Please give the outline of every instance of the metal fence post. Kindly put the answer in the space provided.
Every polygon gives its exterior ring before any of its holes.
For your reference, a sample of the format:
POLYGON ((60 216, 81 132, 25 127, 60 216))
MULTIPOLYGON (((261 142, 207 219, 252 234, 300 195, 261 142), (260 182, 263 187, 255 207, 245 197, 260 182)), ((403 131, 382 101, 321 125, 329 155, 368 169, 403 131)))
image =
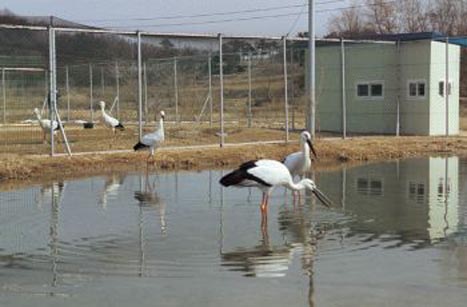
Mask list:
POLYGON ((225 137, 224 132, 224 103, 223 72, 223 58, 222 43, 223 39, 222 38, 222 34, 218 33, 219 45, 219 67, 220 89, 220 147, 224 146, 225 137))
POLYGON ((121 119, 120 118, 120 86, 119 65, 117 60, 115 63, 115 71, 116 85, 117 111, 117 118, 121 119))
POLYGON ((70 121, 70 99, 69 82, 69 68, 67 64, 65 67, 65 79, 66 85, 65 83, 66 88, 67 104, 67 121, 70 121))
MULTIPOLYGON (((400 80, 398 82, 396 98, 396 136, 400 136, 400 131, 401 123, 400 125, 401 120, 400 111, 400 103, 401 99, 400 95, 401 91, 400 80)), ((400 48, 400 40, 398 40, 396 45, 397 57, 397 75, 399 79, 401 75, 401 69, 400 48)))
POLYGON ((6 85, 5 74, 5 70, 6 69, 2 68, 2 87, 3 105, 3 123, 5 126, 6 122, 6 85))
POLYGON ((89 64, 89 82, 90 90, 89 94, 90 102, 90 109, 91 123, 95 122, 94 121, 93 104, 93 71, 92 64, 89 64))
POLYGON ((292 81, 290 85, 291 89, 291 103, 292 109, 291 107, 292 115, 291 113, 292 121, 292 130, 295 131, 295 109, 296 105, 295 104, 294 77, 294 51, 293 46, 290 51, 290 65, 292 69, 292 81))
MULTIPOLYGON (((53 124, 54 116, 54 101, 56 97, 55 93, 54 84, 54 42, 53 29, 50 25, 48 29, 49 49, 49 84, 48 101, 49 115, 49 119, 53 124)), ((50 126, 50 155, 54 157, 54 126, 52 123, 50 126)))
POLYGON ((141 32, 137 30, 137 59, 138 81, 138 123, 139 128, 138 130, 139 134, 139 139, 141 142, 142 136, 142 62, 141 41, 141 32))
POLYGON ((101 92, 102 98, 104 101, 105 93, 105 84, 104 71, 104 67, 101 67, 101 92))
POLYGON ((285 140, 287 144, 289 141, 289 122, 288 115, 289 117, 288 110, 288 84, 287 63, 287 38, 285 35, 283 38, 283 63, 284 85, 284 98, 285 120, 285 140))
POLYGON ((345 59, 345 47, 344 40, 345 39, 341 38, 341 70, 341 89, 342 111, 342 138, 346 139, 347 133, 347 121, 346 114, 347 116, 346 105, 346 90, 345 59))
POLYGON ((446 106, 445 107, 445 112, 446 128, 445 126, 446 132, 446 136, 449 136, 449 89, 450 91, 449 81, 449 37, 446 37, 445 48, 445 83, 444 81, 445 89, 444 91, 445 95, 445 102, 446 106))
POLYGON ((143 78, 144 84, 144 117, 146 124, 148 121, 148 95, 147 76, 147 72, 146 61, 143 65, 143 74, 144 80, 143 78))
POLYGON ((248 127, 251 128, 252 124, 252 93, 251 74, 251 57, 252 55, 250 50, 248 53, 248 127))
POLYGON ((208 69, 209 79, 208 92, 209 98, 210 116, 210 127, 212 127, 213 121, 213 108, 212 89, 212 58, 210 53, 208 60, 208 69))
MULTIPOLYGON (((51 84, 52 84, 51 88, 52 90, 50 94, 50 103, 52 112, 51 117, 52 123, 56 120, 57 127, 61 133, 64 145, 67 152, 70 157, 72 155, 71 150, 63 126, 58 110, 57 105, 57 77, 56 54, 56 44, 55 31, 52 27, 51 32, 51 47, 52 45, 51 54, 52 54, 51 59, 51 84)), ((52 153, 53 155, 54 147, 53 136, 55 128, 53 124, 51 124, 51 131, 52 153)))
MULTIPOLYGON (((44 87, 45 93, 44 91, 45 97, 48 97, 49 87, 49 71, 48 69, 44 69, 44 87)), ((42 113, 42 110, 41 111, 42 113)))
POLYGON ((175 113, 176 121, 177 123, 179 122, 179 118, 178 101, 178 87, 177 68, 177 59, 178 58, 174 57, 173 70, 174 68, 174 88, 175 106, 175 113))

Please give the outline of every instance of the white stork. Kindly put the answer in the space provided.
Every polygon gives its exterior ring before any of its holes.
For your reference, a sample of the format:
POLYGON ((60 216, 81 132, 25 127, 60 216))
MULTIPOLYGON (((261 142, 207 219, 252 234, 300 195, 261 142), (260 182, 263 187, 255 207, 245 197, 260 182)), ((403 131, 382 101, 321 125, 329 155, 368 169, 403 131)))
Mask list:
POLYGON ((310 150, 316 158, 318 158, 315 150, 312 144, 311 139, 311 134, 307 131, 303 131, 300 135, 300 143, 301 151, 295 152, 286 156, 283 161, 284 165, 288 168, 293 178, 298 175, 303 176, 311 167, 311 159, 310 150))
POLYGON ((164 130, 164 126, 165 112, 161 111, 160 113, 159 128, 154 131, 154 132, 147 134, 142 137, 141 141, 134 145, 133 149, 136 151, 149 149, 150 152, 147 158, 148 163, 150 158, 154 158, 155 149, 159 147, 163 143, 165 139, 164 130))
POLYGON ((112 129, 112 131, 115 135, 115 130, 117 129, 122 130, 126 129, 124 127, 119 120, 107 114, 105 110, 105 102, 103 101, 99 101, 99 105, 101 109, 103 121, 104 121, 104 125, 112 129))
MULTIPOLYGON (((289 171, 292 177, 298 176, 302 177, 310 170, 311 166, 311 157, 310 150, 317 160, 318 157, 311 141, 311 134, 307 131, 303 131, 300 135, 300 143, 301 151, 295 152, 286 156, 284 160, 282 161, 289 171)), ((299 192, 294 193, 294 198, 297 194, 300 196, 299 192)))
POLYGON ((42 119, 41 114, 38 108, 34 108, 34 112, 37 118, 39 124, 43 132, 43 143, 46 143, 46 135, 50 133, 51 129, 51 124, 52 122, 54 134, 55 136, 60 128, 58 122, 54 120, 51 122, 51 120, 47 119, 42 119))
POLYGON ((242 164, 239 168, 224 176, 220 179, 220 183, 226 187, 232 186, 241 187, 256 187, 263 191, 262 201, 260 206, 262 214, 267 213, 267 211, 269 196, 275 186, 283 186, 293 191, 298 191, 308 189, 312 191, 315 195, 325 206, 329 207, 332 203, 317 187, 315 183, 311 179, 305 178, 295 184, 289 171, 285 165, 280 162, 275 160, 262 159, 260 160, 253 160, 242 164))

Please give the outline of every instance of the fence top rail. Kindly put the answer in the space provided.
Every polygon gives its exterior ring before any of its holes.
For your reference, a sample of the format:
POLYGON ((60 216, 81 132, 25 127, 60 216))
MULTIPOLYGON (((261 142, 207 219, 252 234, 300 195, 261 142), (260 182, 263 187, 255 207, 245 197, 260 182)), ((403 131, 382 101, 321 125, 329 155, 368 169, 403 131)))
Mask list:
POLYGON ((0 67, 0 71, 23 71, 38 72, 42 72, 46 70, 47 69, 42 68, 32 67, 0 67))
MULTIPOLYGON (((134 30, 130 31, 116 30, 101 28, 82 28, 60 27, 51 27, 58 32, 77 32, 101 34, 132 35, 138 35, 138 33, 143 36, 148 36, 170 38, 186 38, 209 39, 218 39, 220 34, 204 33, 194 33, 172 32, 154 32, 134 30)), ((273 36, 247 35, 221 35, 225 39, 261 40, 259 39, 272 40, 283 40, 284 38, 288 41, 308 41, 308 37, 295 37, 273 36)), ((337 43, 341 41, 355 43, 365 43, 388 44, 396 44, 396 41, 368 40, 340 39, 341 38, 316 38, 316 41, 321 42, 333 42, 337 43)), ((50 28, 47 26, 17 25, 7 24, 0 24, 0 29, 11 29, 41 31, 45 31, 50 28)))

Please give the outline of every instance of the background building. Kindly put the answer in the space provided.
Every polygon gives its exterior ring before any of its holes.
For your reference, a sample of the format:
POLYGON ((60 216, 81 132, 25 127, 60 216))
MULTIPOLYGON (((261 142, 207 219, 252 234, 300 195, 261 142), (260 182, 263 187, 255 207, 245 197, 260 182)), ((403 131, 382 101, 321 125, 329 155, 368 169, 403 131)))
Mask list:
POLYGON ((318 46, 316 57, 317 98, 318 128, 322 131, 330 131, 339 132, 343 130, 343 101, 345 97, 347 131, 353 133, 396 134, 399 122, 400 133, 407 135, 446 135, 446 121, 448 121, 448 133, 453 136, 459 133, 460 46, 464 41, 454 40, 448 44, 444 41, 438 41, 441 35, 432 32, 383 36, 378 37, 378 41, 371 41, 360 43, 346 42, 344 48, 339 44, 318 46), (446 106, 445 88, 446 70, 449 75, 448 98, 450 105, 446 106), (342 61, 342 50, 344 54, 344 61, 342 61), (445 60, 449 58, 447 66, 445 60))

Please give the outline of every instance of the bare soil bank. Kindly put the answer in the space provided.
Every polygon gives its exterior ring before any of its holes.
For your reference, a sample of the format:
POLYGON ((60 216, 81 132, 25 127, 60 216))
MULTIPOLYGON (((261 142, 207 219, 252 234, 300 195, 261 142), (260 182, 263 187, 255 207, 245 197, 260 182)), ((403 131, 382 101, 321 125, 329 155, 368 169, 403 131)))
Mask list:
MULTIPOLYGON (((111 172, 123 172, 147 169, 146 158, 147 153, 123 152, 125 153, 114 153, 79 155, 71 157, 62 156, 53 158, 43 155, 22 155, 6 154, 0 155, 0 185, 3 189, 12 184, 40 182, 52 180, 59 180, 92 175, 105 174, 111 172)), ((316 168, 329 168, 344 163, 352 163, 366 161, 376 161, 433 155, 467 155, 467 137, 356 137, 344 140, 335 138, 316 139, 315 146, 320 159, 314 163, 316 168)), ((156 164, 149 166, 151 170, 186 170, 228 167, 234 167, 246 160, 262 158, 281 159, 286 155, 299 149, 298 143, 287 144, 229 145, 223 148, 214 147, 200 148, 161 148, 156 154, 156 164)))

